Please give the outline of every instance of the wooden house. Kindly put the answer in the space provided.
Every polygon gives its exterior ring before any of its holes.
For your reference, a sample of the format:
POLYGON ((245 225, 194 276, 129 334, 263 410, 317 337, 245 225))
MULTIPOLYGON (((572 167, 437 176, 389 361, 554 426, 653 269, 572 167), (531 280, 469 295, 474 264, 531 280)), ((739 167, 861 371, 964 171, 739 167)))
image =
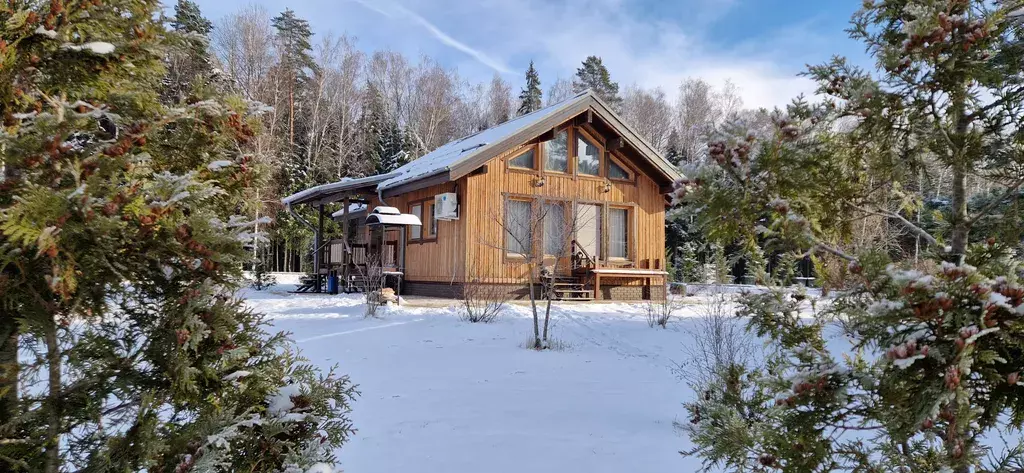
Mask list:
POLYGON ((496 285, 521 298, 527 294, 530 266, 558 282, 561 298, 631 300, 663 296, 666 282, 665 235, 666 196, 680 177, 676 169, 599 98, 590 91, 447 144, 389 174, 350 179, 309 189, 282 200, 289 211, 302 204, 318 207, 320 222, 308 224, 316 233, 314 264, 318 269, 313 290, 321 290, 321 276, 338 276, 344 290, 370 255, 378 255, 384 267, 402 276, 401 293, 459 298, 466 283, 496 285), (402 214, 416 216, 422 225, 394 226, 376 224, 373 215, 380 206, 392 207, 402 214), (322 232, 324 217, 340 221, 343 234, 329 240, 322 232), (536 225, 521 224, 534 219, 536 225))

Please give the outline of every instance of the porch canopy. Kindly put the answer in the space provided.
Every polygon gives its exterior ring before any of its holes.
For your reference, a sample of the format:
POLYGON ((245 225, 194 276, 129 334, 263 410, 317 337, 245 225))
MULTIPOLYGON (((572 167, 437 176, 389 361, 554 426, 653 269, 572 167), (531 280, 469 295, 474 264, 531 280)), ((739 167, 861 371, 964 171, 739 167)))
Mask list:
POLYGON ((422 226, 422 222, 418 216, 410 214, 402 214, 397 208, 384 206, 379 206, 374 209, 372 213, 366 217, 366 224, 369 226, 379 225, 388 226, 422 226))
POLYGON ((376 175, 359 178, 345 178, 336 182, 313 187, 283 198, 282 203, 290 210, 297 205, 306 204, 317 206, 329 203, 337 202, 354 195, 370 196, 377 195, 377 185, 402 173, 392 173, 376 175))

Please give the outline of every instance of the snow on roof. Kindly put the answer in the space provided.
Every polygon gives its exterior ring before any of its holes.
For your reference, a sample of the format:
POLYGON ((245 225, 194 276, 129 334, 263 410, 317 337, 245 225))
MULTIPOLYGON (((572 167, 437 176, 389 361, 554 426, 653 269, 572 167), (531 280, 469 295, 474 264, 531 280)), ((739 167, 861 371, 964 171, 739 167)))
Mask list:
MULTIPOLYGON (((362 213, 362 212, 366 211, 367 204, 350 204, 348 208, 348 214, 362 213)), ((332 217, 336 218, 343 217, 345 213, 345 208, 332 213, 332 217)))
POLYGON ((410 214, 385 214, 371 213, 366 219, 366 225, 393 225, 416 226, 422 226, 421 220, 418 216, 410 214))
POLYGON ((501 140, 513 134, 549 117, 572 103, 586 98, 591 92, 585 91, 570 98, 471 135, 452 141, 421 157, 397 169, 394 173, 400 174, 379 184, 379 189, 388 189, 412 181, 432 176, 448 170, 454 165, 471 156, 480 148, 501 140))
MULTIPOLYGON (((348 190, 367 187, 375 185, 378 192, 407 183, 427 178, 450 171, 465 160, 470 159, 482 149, 506 139, 592 97, 599 103, 603 103, 592 91, 588 90, 562 101, 479 132, 450 142, 419 158, 412 161, 390 173, 356 179, 344 179, 335 183, 315 187, 281 199, 285 206, 315 201, 348 190)), ((639 141, 641 148, 649 148, 648 153, 656 155, 654 164, 671 178, 677 178, 677 171, 628 125, 612 113, 613 119, 639 141)))
POLYGON ((355 179, 346 177, 336 182, 313 187, 288 196, 282 199, 283 204, 288 205, 296 203, 300 203, 336 192, 372 185, 396 176, 395 172, 386 174, 374 175, 355 179))

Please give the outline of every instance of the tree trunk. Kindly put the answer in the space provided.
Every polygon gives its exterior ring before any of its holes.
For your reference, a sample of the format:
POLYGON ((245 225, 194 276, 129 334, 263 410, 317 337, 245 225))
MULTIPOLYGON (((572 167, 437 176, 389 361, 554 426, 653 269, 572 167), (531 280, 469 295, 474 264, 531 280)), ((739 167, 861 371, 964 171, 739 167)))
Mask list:
POLYGON ((534 279, 534 269, 533 265, 528 265, 529 277, 529 293, 533 317, 534 339, 534 349, 538 349, 542 348, 539 323, 539 316, 537 310, 534 279))
POLYGON ((951 213, 951 239, 949 255, 949 260, 959 264, 963 262, 968 242, 969 228, 967 205, 967 191, 966 174, 958 162, 953 168, 952 187, 953 193, 951 213))
POLYGON ((17 321, 12 313, 0 307, 0 374, 0 392, 4 393, 0 397, 0 424, 5 424, 17 417, 18 391, 18 344, 19 338, 17 321))
POLYGON ((47 330, 45 337, 47 352, 48 376, 48 390, 46 402, 48 413, 48 420, 45 458, 45 473, 58 473, 60 466, 60 435, 62 422, 60 393, 61 389, 61 355, 57 337, 57 330, 56 320, 53 320, 47 330))

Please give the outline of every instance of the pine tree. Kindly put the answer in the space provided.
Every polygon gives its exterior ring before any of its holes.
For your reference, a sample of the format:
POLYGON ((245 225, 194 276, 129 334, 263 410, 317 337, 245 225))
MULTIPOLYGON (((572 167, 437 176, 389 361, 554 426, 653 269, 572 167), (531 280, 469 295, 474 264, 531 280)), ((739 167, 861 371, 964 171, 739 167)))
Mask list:
POLYGON ((276 30, 280 58, 279 69, 288 91, 288 111, 287 115, 289 138, 288 142, 293 148, 295 144, 296 108, 299 98, 310 79, 311 72, 317 67, 312 57, 312 50, 311 39, 313 35, 309 22, 298 17, 292 9, 287 9, 272 20, 272 25, 276 30))
POLYGON ((179 0, 175 7, 175 14, 170 23, 171 29, 178 34, 169 36, 168 53, 166 61, 167 73, 163 95, 164 103, 179 103, 185 101, 192 91, 208 86, 213 79, 212 62, 208 49, 208 37, 213 28, 212 22, 203 17, 198 6, 190 0, 179 0))
POLYGON ((1023 24, 1017 17, 1019 4, 983 1, 876 0, 865 2, 848 31, 876 58, 879 68, 866 71, 838 58, 808 70, 825 99, 815 105, 799 98, 784 112, 775 112, 773 128, 765 137, 737 125, 707 147, 712 164, 676 184, 676 200, 700 210, 700 224, 713 242, 741 247, 754 273, 773 286, 765 294, 742 296, 737 314, 747 319, 749 330, 772 343, 771 354, 763 364, 724 366, 699 388, 702 395, 688 404, 693 451, 708 464, 723 464, 736 471, 1013 471, 1024 463, 1024 448, 1019 437, 1005 445, 999 434, 1024 428, 1024 340, 1021 242, 1017 230, 1006 234, 989 224, 1007 218, 1024 182, 1018 114, 1024 105, 1023 24), (818 274, 841 274, 841 292, 825 306, 780 289, 797 261, 811 254, 818 274), (923 242, 919 260, 900 260, 900 253, 856 245, 852 230, 867 218, 876 218, 923 242), (949 205, 935 211, 944 223, 928 230, 911 217, 925 205, 914 189, 921 172, 936 168, 949 179, 949 205), (985 181, 995 189, 996 199, 969 200, 966 176, 985 181), (841 330, 845 354, 826 344, 831 330, 841 330))
POLYGON ((535 68, 532 60, 526 72, 526 83, 519 96, 520 105, 516 116, 521 116, 537 110, 542 107, 542 95, 541 84, 538 73, 535 68))
POLYGON ((213 23, 203 16, 198 5, 190 0, 179 0, 175 6, 175 16, 171 22, 171 26, 174 30, 179 32, 194 33, 203 36, 208 36, 213 29, 213 23))
POLYGON ((678 167, 682 166, 686 161, 684 156, 680 148, 680 139, 677 130, 673 128, 670 132, 667 142, 665 153, 665 158, 674 165, 678 167))
POLYGON ((382 174, 391 172, 408 163, 409 161, 409 144, 404 133, 398 123, 393 120, 385 119, 380 130, 374 157, 374 160, 377 164, 377 173, 382 174))
POLYGON ((244 152, 254 134, 245 102, 202 90, 188 103, 169 108, 161 103, 162 64, 177 35, 159 20, 160 3, 146 0, 107 0, 76 3, 73 10, 62 2, 20 2, 0 12, 0 110, 5 128, 0 140, 4 163, 0 195, 0 321, 13 322, 19 332, 4 341, 0 389, 8 402, 0 416, 0 471, 295 471, 333 460, 334 451, 352 432, 345 415, 354 392, 346 377, 317 372, 293 352, 283 334, 268 334, 266 321, 236 298, 253 221, 233 214, 243 203, 242 191, 254 176, 244 152), (21 343, 21 351, 10 350, 12 341, 21 343))
POLYGON ((579 93, 589 89, 593 90, 595 94, 611 106, 617 109, 621 104, 622 100, 619 94, 619 87, 618 83, 611 81, 609 72, 603 63, 600 57, 594 56, 589 56, 583 62, 581 67, 577 69, 577 72, 573 82, 573 89, 575 93, 579 93))

